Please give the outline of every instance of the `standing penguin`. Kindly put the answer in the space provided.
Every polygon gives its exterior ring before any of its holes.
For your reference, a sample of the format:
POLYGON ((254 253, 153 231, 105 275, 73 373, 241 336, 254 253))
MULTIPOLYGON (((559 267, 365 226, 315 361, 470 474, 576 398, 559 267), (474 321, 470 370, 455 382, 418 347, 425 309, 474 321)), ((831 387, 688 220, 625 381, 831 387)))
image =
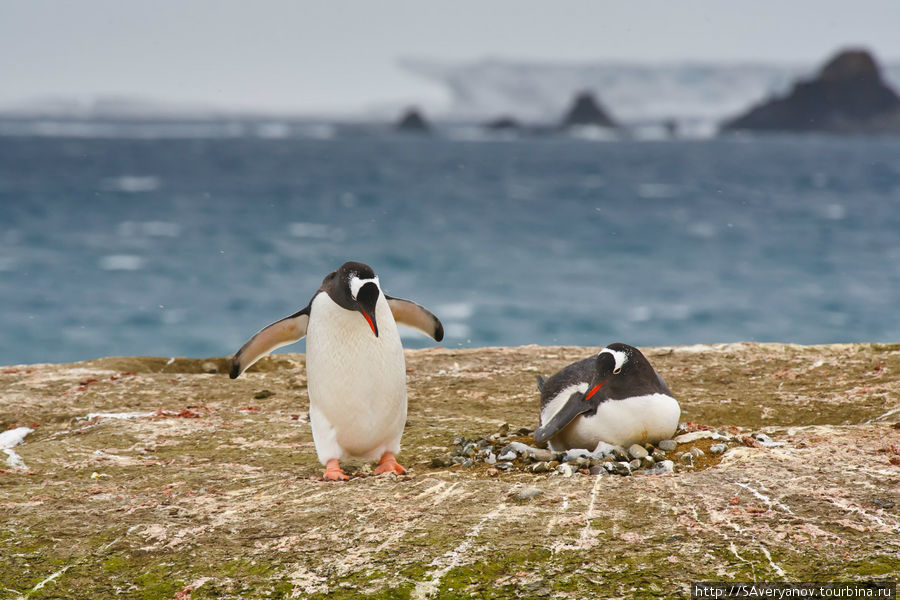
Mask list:
POLYGON ((574 448, 595 449, 600 442, 627 447, 633 443, 656 442, 671 437, 676 429, 680 415, 680 406, 665 383, 638 349, 621 343, 614 343, 602 349, 597 355, 569 365, 545 381, 539 377, 538 386, 541 393, 541 427, 534 432, 534 440, 539 444, 549 439, 549 445, 555 452, 574 448))
POLYGON ((396 321, 417 329, 440 342, 443 337, 443 327, 438 318, 420 305, 384 294, 371 267, 358 262, 347 262, 324 278, 322 285, 305 308, 262 329, 245 343, 232 358, 230 378, 236 378, 255 362, 275 349, 307 337, 306 362, 312 433, 319 460, 326 468, 323 479, 330 481, 349 480, 338 462, 347 456, 379 461, 375 474, 390 472, 401 474, 406 471, 396 460, 407 415, 407 398, 405 360, 396 321))

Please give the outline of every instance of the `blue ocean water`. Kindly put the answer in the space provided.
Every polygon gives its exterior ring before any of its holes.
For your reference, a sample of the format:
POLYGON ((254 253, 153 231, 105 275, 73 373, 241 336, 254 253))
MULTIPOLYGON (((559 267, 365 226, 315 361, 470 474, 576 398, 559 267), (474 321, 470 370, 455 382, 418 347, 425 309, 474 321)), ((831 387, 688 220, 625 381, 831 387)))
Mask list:
MULTIPOLYGON (((304 306, 325 275, 348 258, 372 264, 386 292, 425 304, 445 322, 447 347, 536 344, 600 345, 615 341, 646 345, 757 341, 812 343, 900 340, 900 139, 785 137, 646 142, 594 142, 564 138, 473 140, 388 135, 258 136, 248 135, 206 136, 201 132, 191 137, 0 135, 0 364, 81 360, 106 355, 218 356, 231 354, 257 329, 304 306)), ((403 333, 409 348, 433 345, 415 332, 403 333)))

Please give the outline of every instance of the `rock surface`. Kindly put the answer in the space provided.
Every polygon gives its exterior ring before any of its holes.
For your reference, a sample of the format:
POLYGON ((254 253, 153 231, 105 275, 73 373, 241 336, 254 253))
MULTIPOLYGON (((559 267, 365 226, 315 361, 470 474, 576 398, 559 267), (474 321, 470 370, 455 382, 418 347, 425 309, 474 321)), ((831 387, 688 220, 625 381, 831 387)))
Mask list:
POLYGON ((348 461, 345 468, 355 477, 345 484, 322 483, 309 428, 303 354, 282 354, 262 360, 238 380, 228 380, 226 359, 104 358, 75 364, 0 367, 0 428, 34 428, 15 449, 25 466, 0 471, 0 598, 237 598, 440 598, 685 596, 689 581, 831 581, 897 579, 900 563, 900 345, 842 345, 807 347, 771 343, 642 349, 679 398, 686 421, 762 433, 784 445, 768 448, 749 435, 723 455, 708 453, 693 460, 721 462, 690 472, 666 458, 656 474, 625 476, 550 468, 537 474, 495 465, 432 464, 462 436, 472 439, 508 424, 535 427, 539 408, 534 375, 557 370, 599 348, 538 347, 407 351, 410 412, 400 459, 409 475, 373 477, 368 463, 348 461))
POLYGON ((847 50, 840 53, 828 62, 816 77, 810 80, 798 82, 787 96, 766 101, 723 125, 723 130, 861 132, 888 131, 900 132, 900 96, 883 81, 879 68, 872 55, 863 50, 847 50))

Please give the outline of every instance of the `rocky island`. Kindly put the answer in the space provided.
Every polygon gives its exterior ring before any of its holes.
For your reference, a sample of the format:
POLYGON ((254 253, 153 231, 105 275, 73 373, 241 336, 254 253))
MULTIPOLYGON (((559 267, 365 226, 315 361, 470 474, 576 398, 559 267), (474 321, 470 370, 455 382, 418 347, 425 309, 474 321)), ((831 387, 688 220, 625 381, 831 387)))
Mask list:
POLYGON ((593 126, 607 128, 615 128, 616 124, 601 106, 592 93, 588 92, 581 92, 574 99, 571 106, 564 116, 561 125, 564 128, 580 126, 593 126))
POLYGON ((796 83, 788 95, 770 99, 735 118, 724 123, 722 127, 723 131, 763 131, 857 133, 891 132, 900 133, 900 96, 884 82, 878 64, 870 53, 864 50, 846 50, 838 54, 828 62, 814 78, 796 83))
POLYGON ((682 403, 685 436, 647 452, 635 447, 613 465, 568 461, 530 449, 528 433, 537 423, 536 375, 551 373, 598 348, 542 347, 407 350, 410 408, 400 457, 408 475, 374 477, 363 461, 345 465, 354 478, 343 484, 322 482, 308 423, 304 354, 279 354, 260 361, 239 380, 228 380, 226 359, 119 357, 74 363, 0 367, 0 430, 8 431, 0 458, 0 597, 5 598, 386 598, 492 598, 685 597, 690 581, 867 581, 898 578, 900 557, 900 345, 869 344, 814 346, 740 344, 642 349, 682 403), (498 461, 471 460, 493 443, 498 461), (656 466, 631 470, 627 458, 656 466), (658 467, 675 462, 674 472, 658 467))

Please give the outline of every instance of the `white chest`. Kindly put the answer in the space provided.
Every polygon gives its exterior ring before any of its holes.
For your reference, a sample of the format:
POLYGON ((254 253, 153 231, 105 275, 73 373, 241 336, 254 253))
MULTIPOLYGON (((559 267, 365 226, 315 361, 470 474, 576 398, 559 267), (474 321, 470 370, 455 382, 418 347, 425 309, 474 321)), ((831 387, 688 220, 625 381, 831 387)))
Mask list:
POLYGON ((327 420, 337 433, 339 443, 345 448, 373 444, 390 432, 401 431, 405 422, 407 398, 404 356, 398 330, 389 307, 382 294, 377 301, 375 314, 379 335, 375 336, 362 314, 342 308, 323 292, 312 301, 310 319, 307 331, 307 371, 310 402, 327 420))

